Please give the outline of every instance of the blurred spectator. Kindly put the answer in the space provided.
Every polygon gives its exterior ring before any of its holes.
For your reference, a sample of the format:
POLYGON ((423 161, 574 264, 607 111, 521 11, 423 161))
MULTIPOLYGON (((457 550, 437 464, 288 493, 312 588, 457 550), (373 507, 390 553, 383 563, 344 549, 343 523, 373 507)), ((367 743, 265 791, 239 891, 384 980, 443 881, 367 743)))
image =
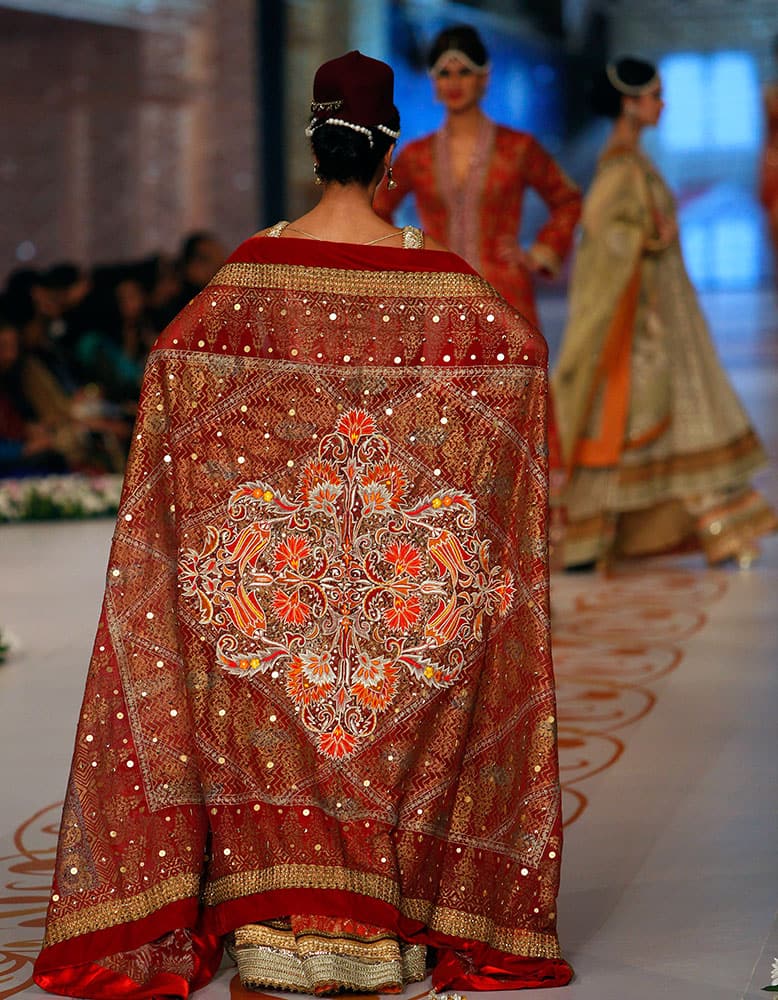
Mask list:
POLYGON ((97 287, 90 298, 91 307, 84 318, 84 328, 74 346, 73 351, 82 380, 98 385, 107 400, 121 407, 124 413, 134 413, 139 393, 146 358, 158 332, 150 319, 144 287, 138 277, 136 269, 124 268, 105 283, 105 287, 97 287))
POLYGON ((65 339, 81 305, 91 289, 92 282, 90 276, 75 264, 68 262, 53 266, 43 273, 41 283, 48 293, 58 314, 49 327, 49 336, 58 340, 65 339))
POLYGON ((213 234, 200 230, 183 239, 177 261, 157 253, 134 263, 99 267, 90 273, 71 262, 61 262, 45 270, 19 269, 10 275, 0 299, 0 476, 60 471, 120 471, 123 467, 146 358, 159 332, 210 280, 225 260, 225 248, 213 234))
POLYGON ((173 301, 178 299, 181 293, 181 282, 176 265, 172 258, 159 254, 142 259, 135 267, 136 276, 142 285, 146 296, 146 307, 149 315, 154 318, 159 333, 165 324, 155 319, 169 310, 173 301))
POLYGON ((67 464, 63 454, 57 449, 54 434, 37 420, 35 412, 23 390, 23 366, 19 329, 0 308, 0 478, 63 472, 67 471, 67 464))
POLYGON ((57 268, 45 273, 28 270, 18 271, 11 275, 6 287, 9 315, 20 331, 24 353, 36 357, 48 370, 64 393, 71 395, 78 389, 78 380, 68 357, 64 336, 67 325, 65 319, 68 284, 64 284, 61 272, 57 268))
POLYGON ((169 322, 187 305, 189 301, 205 287, 226 260, 226 251, 222 243, 211 233, 204 231, 198 231, 187 236, 182 243, 178 260, 178 269, 181 284, 179 293, 169 304, 164 313, 164 321, 165 325, 169 322))

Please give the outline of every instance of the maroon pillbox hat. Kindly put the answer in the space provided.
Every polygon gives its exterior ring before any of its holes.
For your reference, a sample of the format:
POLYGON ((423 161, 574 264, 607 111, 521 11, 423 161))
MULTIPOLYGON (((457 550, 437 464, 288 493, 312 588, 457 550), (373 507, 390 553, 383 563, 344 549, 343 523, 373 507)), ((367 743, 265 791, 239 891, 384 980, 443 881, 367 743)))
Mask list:
POLYGON ((317 71, 314 79, 311 111, 314 121, 334 118, 365 127, 374 127, 391 121, 394 110, 393 89, 395 76, 390 66, 383 62, 366 56, 354 50, 342 56, 324 63, 317 71))

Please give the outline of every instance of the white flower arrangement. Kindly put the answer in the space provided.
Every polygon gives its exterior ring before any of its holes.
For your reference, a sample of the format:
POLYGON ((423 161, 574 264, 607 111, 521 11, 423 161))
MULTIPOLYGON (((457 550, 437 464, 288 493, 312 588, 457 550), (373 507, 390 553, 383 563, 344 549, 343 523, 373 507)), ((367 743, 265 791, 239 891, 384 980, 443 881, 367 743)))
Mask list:
POLYGON ((774 958, 771 971, 771 978, 770 985, 763 988, 765 991, 772 992, 778 992, 778 958, 774 958))
POLYGON ((5 626, 0 626, 0 664, 4 663, 8 659, 19 652, 21 648, 21 643, 17 636, 5 626))
POLYGON ((20 521, 94 517, 115 514, 118 508, 121 493, 122 475, 87 476, 78 474, 18 479, 0 480, 0 523, 20 521))

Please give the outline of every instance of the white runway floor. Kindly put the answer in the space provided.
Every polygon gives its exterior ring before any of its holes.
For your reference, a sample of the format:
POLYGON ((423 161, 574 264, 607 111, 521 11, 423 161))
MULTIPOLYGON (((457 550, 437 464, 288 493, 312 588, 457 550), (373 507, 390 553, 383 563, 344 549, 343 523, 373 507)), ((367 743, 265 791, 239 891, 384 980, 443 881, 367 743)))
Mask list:
MULTIPOLYGON (((624 569, 609 579, 559 574, 552 583, 559 698, 560 748, 567 832, 559 913, 562 948, 577 972, 574 982, 558 995, 573 1000, 741 1000, 763 996, 778 943, 778 538, 765 542, 763 560, 749 571, 704 568, 700 557, 665 558, 624 569)), ((0 999, 45 996, 28 982, 40 939, 54 842, 88 658, 95 629, 112 524, 100 521, 0 527, 0 622, 14 630, 25 648, 0 669, 0 999)), ((757 483, 778 504, 778 313, 771 293, 707 297, 706 301, 723 357, 769 449, 774 465, 757 483)), ((198 999, 228 998, 234 970, 226 967, 198 999)), ((558 305, 545 306, 547 329, 558 327, 558 305)), ((516 997, 553 996, 548 991, 528 991, 516 997)))

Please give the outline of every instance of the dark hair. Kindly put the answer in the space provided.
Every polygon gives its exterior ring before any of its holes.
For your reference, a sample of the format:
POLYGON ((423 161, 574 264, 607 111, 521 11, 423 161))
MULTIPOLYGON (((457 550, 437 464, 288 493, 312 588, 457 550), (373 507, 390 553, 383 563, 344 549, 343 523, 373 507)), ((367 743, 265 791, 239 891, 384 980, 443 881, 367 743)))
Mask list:
POLYGON ((28 323, 35 315, 35 307, 32 295, 33 288, 41 283, 41 273, 33 269, 25 268, 16 270, 8 277, 3 298, 5 305, 5 312, 17 326, 21 327, 28 323))
POLYGON ((14 315, 13 308, 6 295, 0 295, 0 329, 11 327, 19 331, 19 325, 14 315))
POLYGON ((44 287, 51 290, 66 290, 79 282, 82 278, 83 274, 81 270, 77 265, 70 262, 63 262, 51 267, 41 275, 40 284, 44 287))
POLYGON ((197 256, 199 252, 200 244, 213 241, 218 242, 217 237, 209 231, 194 231, 183 238, 179 253, 179 261, 183 267, 192 262, 197 256))
MULTIPOLYGON (((613 85, 606 68, 596 74, 592 84, 592 107, 596 114, 615 119, 621 114, 623 97, 627 96, 613 85)), ((627 56, 609 63, 618 78, 625 86, 640 88, 650 83, 657 73, 657 67, 650 62, 627 56)))
POLYGON ((471 25, 459 24, 445 29, 438 33, 433 41, 428 54, 427 63, 429 68, 433 67, 443 53, 452 49, 459 50, 469 57, 478 67, 485 67, 489 61, 488 52, 478 32, 471 25))
MULTIPOLYGON (((383 158, 395 140, 377 128, 371 128, 372 147, 368 136, 346 126, 322 124, 316 127, 311 138, 312 148, 318 162, 317 173, 322 181, 343 184, 356 183, 366 187, 373 179, 383 158)), ((400 124, 399 113, 395 107, 391 120, 382 123, 394 131, 399 130, 400 124)))

